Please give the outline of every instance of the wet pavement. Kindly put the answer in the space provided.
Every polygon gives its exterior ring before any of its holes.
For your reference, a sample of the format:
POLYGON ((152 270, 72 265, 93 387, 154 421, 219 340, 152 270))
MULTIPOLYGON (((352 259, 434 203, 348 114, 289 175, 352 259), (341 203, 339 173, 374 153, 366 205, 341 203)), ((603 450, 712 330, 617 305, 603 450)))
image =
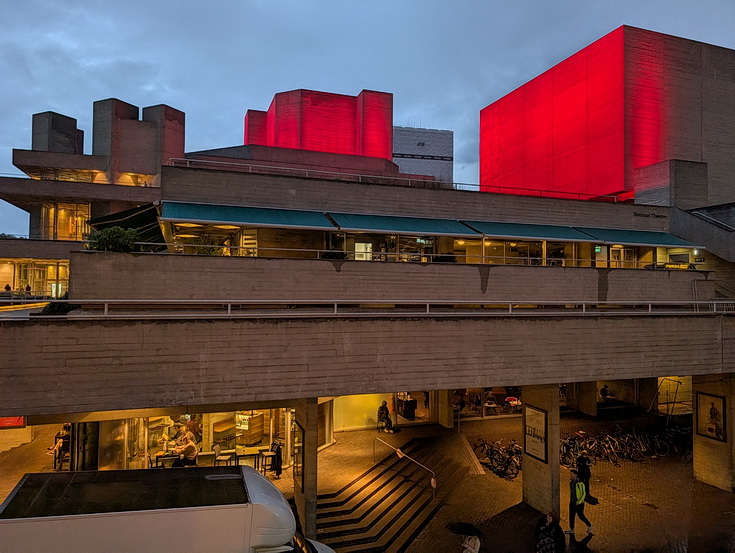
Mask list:
MULTIPOLYGON (((624 462, 618 467, 599 461, 592 469, 591 490, 601 500, 598 506, 586 506, 586 514, 594 525, 595 535, 586 541, 584 525, 577 523, 576 544, 567 551, 610 553, 716 553, 735 553, 735 495, 693 480, 692 465, 672 454, 636 463, 624 462)), ((319 493, 335 491, 372 466, 374 446, 378 460, 390 452, 375 437, 399 447, 415 437, 431 437, 446 455, 467 463, 473 469, 445 498, 443 507, 431 522, 416 538, 406 553, 459 552, 461 538, 448 530, 447 526, 456 522, 471 522, 483 531, 481 552, 504 553, 530 553, 534 551, 533 528, 541 514, 521 503, 523 471, 517 479, 509 480, 488 472, 478 474, 468 445, 481 436, 489 440, 521 438, 521 417, 462 422, 460 435, 455 431, 432 426, 403 427, 395 434, 378 434, 373 430, 337 433, 335 444, 319 452, 319 493)), ((45 454, 58 426, 34 427, 35 437, 33 442, 0 454, 0 499, 5 499, 24 472, 52 471, 52 457, 45 454)), ((605 425, 588 419, 563 418, 561 433, 565 435, 581 427, 591 432, 605 425)), ((561 521, 563 529, 568 529, 568 469, 561 468, 561 521)), ((288 497, 292 495, 291 471, 286 471, 280 480, 273 481, 288 497)))

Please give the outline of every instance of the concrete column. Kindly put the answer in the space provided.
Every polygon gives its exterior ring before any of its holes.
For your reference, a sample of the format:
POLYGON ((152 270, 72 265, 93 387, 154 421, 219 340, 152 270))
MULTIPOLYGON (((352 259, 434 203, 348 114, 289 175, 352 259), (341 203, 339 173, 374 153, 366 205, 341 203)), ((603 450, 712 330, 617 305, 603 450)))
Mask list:
POLYGON ((693 430, 693 461, 694 475, 697 480, 730 492, 735 491, 735 450, 733 426, 735 419, 735 374, 722 374, 716 375, 692 376, 692 397, 694 405, 693 430), (711 411, 714 406, 715 411, 711 411))
POLYGON ((655 378, 641 378, 636 380, 637 384, 637 388, 636 401, 637 405, 645 409, 650 409, 656 412, 658 408, 658 378, 654 377, 655 378))
POLYGON ((437 398, 436 405, 438 424, 446 428, 452 428, 454 420, 454 409, 451 401, 452 393, 450 390, 439 390, 436 394, 437 398))
POLYGON ((303 431, 301 476, 294 474, 294 498, 302 529, 305 537, 316 539, 317 478, 318 442, 318 398, 307 398, 299 401, 296 407, 296 420, 303 431))
POLYGON ((576 383, 576 409, 580 412, 590 416, 597 416, 597 397, 598 393, 597 386, 597 381, 589 381, 587 382, 580 382, 576 383))
POLYGON ((543 513, 550 511, 560 512, 560 477, 559 444, 560 435, 559 424, 559 408, 560 402, 558 385, 522 386, 524 442, 524 453, 522 479, 524 503, 543 513))

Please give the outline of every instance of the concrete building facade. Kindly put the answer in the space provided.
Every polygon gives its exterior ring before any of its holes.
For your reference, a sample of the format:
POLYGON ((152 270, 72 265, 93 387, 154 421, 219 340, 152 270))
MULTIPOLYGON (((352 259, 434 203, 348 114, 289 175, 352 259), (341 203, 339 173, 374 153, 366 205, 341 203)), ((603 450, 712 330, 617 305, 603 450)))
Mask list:
MULTIPOLYGON (((565 405, 595 417, 601 407, 596 393, 601 383, 613 382, 626 405, 648 408, 658 403, 661 377, 689 377, 694 401, 694 470, 700 480, 731 491, 735 487, 732 379, 735 260, 731 206, 711 203, 727 199, 715 157, 646 159, 644 164, 627 150, 627 135, 616 127, 600 150, 577 127, 594 128, 597 114, 587 111, 591 88, 582 83, 584 94, 565 96, 572 117, 563 132, 571 143, 586 145, 566 161, 585 159, 583 173, 548 181, 557 197, 533 197, 527 187, 514 195, 482 179, 483 192, 454 190, 435 174, 415 174, 391 148, 380 154, 329 146, 318 152, 304 143, 270 144, 266 111, 248 115, 245 144, 199 152, 183 153, 183 114, 164 105, 145 109, 139 122, 137 108, 113 99, 95 104, 94 154, 81 155, 75 121, 53 113, 34 117, 33 151, 15 150, 14 162, 34 180, 0 178, 0 197, 29 210, 43 240, 0 240, 0 258, 51 256, 70 258, 68 290, 73 312, 61 318, 0 319, 0 416, 24 416, 29 423, 72 422, 74 469, 138 467, 167 444, 173 429, 193 421, 201 431, 202 455, 212 455, 215 445, 237 452, 270 439, 282 439, 294 471, 294 495, 306 536, 316 534, 317 451, 339 439, 334 429, 376 428, 376 407, 385 397, 400 424, 456 424, 459 400, 496 398, 495 388, 515 387, 523 400, 521 414, 548 413, 542 441, 546 458, 525 455, 523 501, 540 510, 559 509, 559 433, 560 385, 566 385, 565 405), (155 225, 165 241, 134 253, 82 251, 79 232, 61 244, 58 213, 53 236, 43 231, 50 201, 90 205, 88 214, 73 216, 92 226, 110 223, 110 213, 135 206, 154 218, 130 226, 155 225), (699 401, 724 397, 721 427, 710 430, 699 401), (603 201, 569 199, 567 191, 603 201), (423 410, 411 396, 426 393, 423 410)), ((480 115, 485 169, 488 133, 497 138, 499 167, 525 172, 500 158, 512 145, 504 134, 514 126, 495 108, 480 115)), ((594 90, 616 95, 605 113, 625 114, 624 63, 594 90)), ((624 28, 603 39, 600 55, 639 45, 646 32, 624 28)), ((329 100, 319 117, 336 110, 354 124, 355 99, 308 95, 308 105, 329 100)), ((550 149, 560 128, 520 139, 550 149)), ((594 48, 558 70, 574 81, 577 61, 586 67, 594 48)), ((520 119, 546 125, 529 102, 520 119)), ((447 155, 450 135, 426 130, 447 155)), ((397 129, 393 135, 410 142, 422 133, 397 129)), ((45 288, 37 297, 56 296, 45 288)))

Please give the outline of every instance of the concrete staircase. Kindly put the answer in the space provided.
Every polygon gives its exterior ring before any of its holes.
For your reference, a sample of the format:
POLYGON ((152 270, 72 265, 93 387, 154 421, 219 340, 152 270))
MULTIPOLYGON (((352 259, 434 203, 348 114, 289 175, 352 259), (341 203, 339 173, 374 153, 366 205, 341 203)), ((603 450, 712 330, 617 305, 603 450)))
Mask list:
POLYGON ((328 545, 340 553, 402 553, 442 506, 444 498, 468 472, 468 467, 438 452, 434 439, 412 439, 401 448, 402 452, 435 471, 438 483, 436 500, 432 502, 432 495, 429 472, 407 459, 401 459, 393 453, 335 493, 319 495, 317 506, 317 540, 328 545))

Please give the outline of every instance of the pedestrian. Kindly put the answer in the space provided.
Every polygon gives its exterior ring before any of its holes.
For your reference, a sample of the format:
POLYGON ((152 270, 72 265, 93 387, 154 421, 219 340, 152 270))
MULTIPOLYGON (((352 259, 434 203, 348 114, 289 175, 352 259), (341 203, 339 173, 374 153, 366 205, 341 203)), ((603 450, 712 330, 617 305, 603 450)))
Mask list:
POLYGON ((584 513, 586 490, 584 483, 579 480, 578 475, 578 471, 574 469, 570 471, 570 491, 569 514, 569 522, 570 530, 566 531, 567 534, 574 534, 575 518, 578 517, 581 521, 587 525, 587 534, 594 535, 592 525, 584 513))
POLYGON ((381 405, 379 406, 377 414, 378 421, 384 423, 384 429, 386 433, 394 433, 393 424, 390 415, 389 409, 387 405, 387 401, 383 401, 381 405))
POLYGON ((10 292, 12 289, 10 284, 9 283, 5 285, 4 289, 6 292, 10 292))
POLYGON ((538 521, 535 530, 535 553, 564 553, 566 546, 566 541, 560 525, 558 516, 552 511, 551 511, 538 521))
POLYGON ((599 500, 591 495, 590 490, 591 468, 591 461, 588 453, 586 450, 582 450, 576 460, 576 468, 579 480, 585 485, 585 490, 586 494, 585 498, 585 502, 594 505, 599 504, 599 500))
POLYGON ((464 535, 462 543, 462 553, 479 553, 481 544, 478 536, 472 535, 464 535))

